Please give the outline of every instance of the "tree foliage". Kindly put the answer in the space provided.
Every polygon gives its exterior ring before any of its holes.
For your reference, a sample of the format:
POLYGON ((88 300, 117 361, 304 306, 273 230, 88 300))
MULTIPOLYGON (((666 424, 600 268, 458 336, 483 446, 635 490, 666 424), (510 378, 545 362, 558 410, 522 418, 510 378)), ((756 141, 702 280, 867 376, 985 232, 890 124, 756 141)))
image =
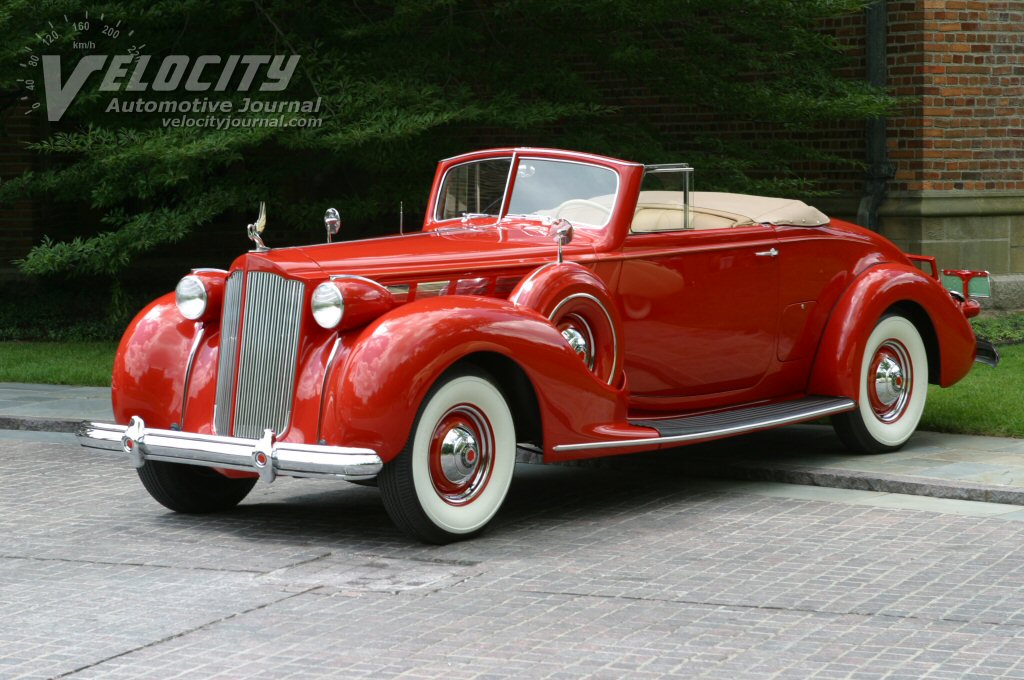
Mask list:
MULTIPOLYGON (((338 205, 346 219, 366 226, 354 232, 393 231, 398 202, 404 200, 407 215, 423 208, 436 159, 486 145, 520 144, 562 146, 651 162, 687 160, 700 164, 702 188, 764 190, 765 172, 779 192, 805 186, 790 171, 791 164, 818 155, 798 134, 823 122, 881 115, 893 104, 884 94, 834 74, 847 58, 834 39, 818 29, 823 18, 862 9, 867 0, 367 0, 340 2, 321 0, 117 0, 106 2, 6 0, 0 11, 0 104, 11 109, 25 93, 24 45, 41 51, 38 34, 50 22, 58 25, 85 15, 120 20, 133 36, 96 44, 95 53, 120 53, 136 42, 156 61, 167 55, 299 54, 302 60, 285 92, 190 93, 240 103, 244 97, 321 101, 320 127, 178 128, 163 125, 166 115, 108 113, 111 95, 129 101, 133 93, 99 91, 101 76, 92 76, 60 122, 47 126, 32 148, 46 160, 37 169, 0 185, 0 203, 24 198, 87 207, 96 222, 79 236, 62 242, 44 239, 22 262, 28 273, 80 272, 114 277, 135 257, 227 215, 250 214, 260 199, 270 206, 276 243, 284 241, 285 227, 311 241, 326 205, 338 205), (689 107, 722 121, 761 121, 795 132, 788 141, 758 140, 740 145, 707 128, 688 136, 664 137, 642 107, 621 107, 630 98, 689 107)), ((83 53, 70 32, 44 51, 64 55, 64 76, 83 53)), ((171 92, 164 99, 186 99, 186 92, 171 92)))

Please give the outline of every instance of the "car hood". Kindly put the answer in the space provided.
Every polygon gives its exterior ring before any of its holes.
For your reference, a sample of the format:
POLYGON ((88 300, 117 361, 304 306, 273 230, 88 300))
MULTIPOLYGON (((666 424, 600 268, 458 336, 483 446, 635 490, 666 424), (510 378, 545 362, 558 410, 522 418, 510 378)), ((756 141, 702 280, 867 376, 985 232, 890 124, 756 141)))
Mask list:
MULTIPOLYGON (((351 274, 380 279, 399 279, 414 276, 457 271, 481 271, 538 265, 556 259, 557 248, 546 227, 535 224, 519 225, 446 228, 395 236, 308 246, 273 249, 261 253, 250 252, 235 261, 233 268, 273 271, 290 278, 313 280, 336 274, 351 274)), ((564 249, 567 256, 589 255, 595 252, 596 237, 583 230, 577 230, 575 240, 564 249)))

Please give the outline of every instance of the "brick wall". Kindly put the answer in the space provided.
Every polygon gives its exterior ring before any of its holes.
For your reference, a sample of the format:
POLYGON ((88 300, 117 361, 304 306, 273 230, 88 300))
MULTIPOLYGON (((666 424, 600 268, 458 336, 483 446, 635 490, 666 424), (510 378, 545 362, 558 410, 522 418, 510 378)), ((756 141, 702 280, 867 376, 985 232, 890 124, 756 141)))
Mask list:
POLYGON ((1024 190, 1022 163, 1024 152, 1024 0, 905 0, 890 2, 890 79, 894 94, 921 98, 904 115, 890 120, 890 153, 898 168, 894 190, 918 191, 939 190, 986 190, 991 191, 1024 190))
MULTIPOLYGON (((1024 40, 1024 0, 889 0, 890 81, 894 94, 914 97, 918 100, 889 121, 889 153, 898 171, 890 189, 890 199, 882 207, 881 231, 907 250, 936 256, 945 265, 989 270, 994 274, 1024 273, 1024 40)), ((1008 305, 1019 306, 1024 300, 1014 300, 1008 305)))

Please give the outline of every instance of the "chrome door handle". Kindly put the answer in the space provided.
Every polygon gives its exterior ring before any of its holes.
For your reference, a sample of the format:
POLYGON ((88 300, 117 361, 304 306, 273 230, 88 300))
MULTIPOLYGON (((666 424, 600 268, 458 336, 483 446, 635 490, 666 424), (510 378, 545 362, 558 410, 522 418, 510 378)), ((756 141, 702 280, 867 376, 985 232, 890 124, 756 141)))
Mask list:
POLYGON ((769 250, 765 251, 761 251, 755 252, 755 255, 759 257, 776 257, 779 255, 779 251, 773 247, 769 250))

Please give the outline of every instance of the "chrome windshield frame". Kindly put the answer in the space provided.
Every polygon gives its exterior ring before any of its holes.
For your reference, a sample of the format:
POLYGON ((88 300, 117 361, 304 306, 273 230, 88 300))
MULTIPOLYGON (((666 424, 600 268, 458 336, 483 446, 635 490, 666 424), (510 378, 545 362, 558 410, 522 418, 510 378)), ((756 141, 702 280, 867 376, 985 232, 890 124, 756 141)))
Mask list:
MULTIPOLYGON (((553 162, 584 166, 609 171, 615 178, 615 187, 608 217, 603 224, 597 225, 584 222, 573 222, 574 226, 593 229, 604 229, 612 222, 612 218, 619 205, 622 182, 620 172, 614 167, 593 162, 537 155, 521 154, 519 150, 515 150, 509 155, 498 155, 490 157, 474 159, 455 164, 447 168, 438 185, 438 189, 431 210, 433 224, 440 224, 458 221, 466 222, 465 216, 459 216, 439 219, 438 214, 443 188, 451 170, 465 165, 492 160, 502 160, 507 158, 511 160, 498 216, 488 214, 479 218, 495 218, 495 225, 501 224, 509 215, 508 210, 515 187, 514 178, 520 163, 525 160, 553 162)), ((530 213, 524 217, 542 220, 545 216, 530 213)))
POLYGON ((467 165, 483 163, 488 161, 509 159, 510 163, 502 200, 498 215, 485 214, 485 216, 500 219, 508 194, 509 180, 516 161, 517 152, 513 152, 507 155, 503 154, 481 158, 477 158, 454 164, 447 168, 438 185, 438 190, 433 203, 431 213, 431 222, 439 224, 464 219, 464 215, 440 219, 438 211, 444 187, 450 173, 454 170, 467 165))
POLYGON ((658 174, 681 173, 684 175, 683 201, 684 215, 684 222, 683 229, 687 230, 691 229, 691 203, 690 199, 691 183, 694 171, 693 167, 687 163, 670 163, 668 164, 650 164, 644 165, 644 174, 658 174))
POLYGON ((500 204, 498 217, 495 223, 496 225, 501 223, 506 213, 507 206, 510 200, 510 195, 514 188, 513 178, 518 170, 518 166, 519 158, 518 151, 514 151, 512 155, 512 161, 509 168, 509 173, 507 177, 501 205, 500 204))

